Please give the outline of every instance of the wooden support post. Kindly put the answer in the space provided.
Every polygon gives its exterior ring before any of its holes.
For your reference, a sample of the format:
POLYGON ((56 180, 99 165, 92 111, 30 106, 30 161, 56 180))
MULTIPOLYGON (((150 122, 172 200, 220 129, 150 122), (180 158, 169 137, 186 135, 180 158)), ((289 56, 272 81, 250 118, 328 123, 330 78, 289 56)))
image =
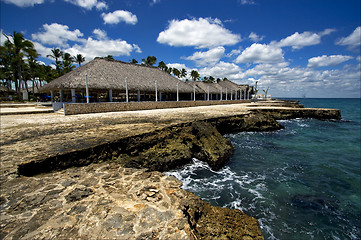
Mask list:
POLYGON ((107 92, 109 92, 109 102, 113 102, 113 98, 112 91, 111 89, 107 92))
POLYGON ((71 89, 72 103, 76 103, 75 89, 71 89))
POLYGON ((125 78, 126 92, 126 102, 129 102, 129 98, 128 85, 127 77, 125 78))

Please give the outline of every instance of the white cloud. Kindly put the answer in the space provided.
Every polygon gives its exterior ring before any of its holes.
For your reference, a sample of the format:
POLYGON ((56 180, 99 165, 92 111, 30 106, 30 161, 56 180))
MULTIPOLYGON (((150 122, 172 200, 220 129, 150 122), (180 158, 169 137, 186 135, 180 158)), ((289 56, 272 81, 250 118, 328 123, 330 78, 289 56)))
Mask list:
POLYGON ((234 34, 229 30, 223 27, 222 23, 219 19, 204 18, 194 19, 174 20, 170 21, 168 28, 160 33, 157 39, 158 43, 167 44, 171 46, 193 46, 197 48, 211 48, 215 47, 228 45, 232 45, 236 44, 241 41, 240 35, 234 34))
POLYGON ((325 36, 330 34, 336 31, 335 29, 326 29, 318 34, 322 35, 320 36, 325 36))
POLYGON ((292 35, 285 38, 276 44, 276 46, 281 47, 285 47, 290 46, 294 49, 300 49, 306 46, 316 45, 320 43, 321 41, 321 35, 317 34, 318 33, 307 32, 299 33, 297 32, 292 35))
POLYGON ((142 53, 142 51, 140 47, 136 44, 131 45, 133 46, 133 50, 138 53, 142 53))
POLYGON ((241 49, 232 49, 234 50, 230 50, 232 51, 225 56, 230 57, 231 57, 235 55, 239 55, 242 51, 241 49))
POLYGON ((348 46, 350 50, 358 47, 361 45, 361 26, 360 26, 356 28, 349 36, 345 37, 342 38, 337 41, 336 44, 344 46, 348 46))
POLYGON ((240 3, 243 5, 252 5, 256 4, 254 0, 240 0, 240 3))
POLYGON ((195 52, 193 55, 186 58, 184 59, 195 61, 197 66, 213 65, 217 63, 224 55, 225 49, 224 47, 217 47, 204 52, 195 52))
POLYGON ((93 32, 94 35, 96 35, 96 37, 98 40, 105 39, 107 38, 107 34, 104 30, 98 29, 94 29, 93 32))
POLYGON ((192 70, 185 65, 186 64, 174 63, 168 63, 167 65, 166 63, 167 67, 172 68, 177 68, 179 70, 183 69, 183 68, 187 71, 192 70))
POLYGON ((337 70, 324 70, 322 71, 311 68, 289 67, 288 63, 281 63, 277 64, 259 64, 243 73, 243 79, 252 78, 257 80, 260 89, 265 89, 270 86, 270 92, 273 96, 286 97, 300 97, 304 94, 308 97, 360 97, 360 65, 346 65, 343 69, 337 70))
POLYGON ((221 61, 212 67, 206 67, 199 70, 200 75, 203 76, 212 76, 216 78, 222 78, 226 77, 230 80, 239 80, 243 78, 244 74, 242 73, 242 69, 237 65, 233 63, 230 63, 221 61))
POLYGON ((51 48, 44 46, 45 45, 60 47, 64 52, 68 52, 72 55, 82 54, 86 59, 86 61, 90 61, 95 57, 100 57, 110 55, 117 56, 124 55, 128 56, 134 51, 140 53, 142 52, 139 46, 135 44, 131 44, 121 39, 108 39, 106 31, 99 29, 94 29, 92 33, 96 36, 96 39, 90 37, 86 38, 80 38, 84 35, 78 30, 70 31, 68 26, 54 23, 50 25, 44 23, 44 32, 37 33, 32 35, 35 47, 40 54, 44 57, 51 53, 51 48), (69 41, 76 42, 71 46, 69 45, 69 41))
POLYGON ((156 4, 160 2, 160 0, 152 0, 150 4, 151 5, 152 5, 156 4))
POLYGON ((282 62, 284 61, 283 52, 281 48, 275 46, 255 43, 251 45, 251 46, 247 48, 239 55, 235 61, 237 63, 277 63, 282 62))
POLYGON ((253 32, 252 31, 249 35, 249 39, 250 39, 254 42, 258 42, 263 40, 264 36, 260 36, 253 32))
POLYGON ((0 35, 1 33, 0 38, 0 45, 2 46, 7 39, 3 34, 3 30, 1 28, 0 30, 0 35))
POLYGON ((278 42, 274 41, 270 44, 273 45, 280 47, 292 47, 292 49, 300 49, 307 46, 318 45, 321 41, 321 37, 328 35, 335 31, 334 29, 325 29, 324 31, 317 33, 306 31, 302 33, 296 32, 294 34, 283 39, 278 42))
POLYGON ((95 7, 96 7, 97 10, 103 10, 108 9, 108 5, 104 2, 98 2, 95 7))
POLYGON ((139 50, 139 46, 130 44, 123 40, 119 39, 112 40, 112 39, 99 40, 89 37, 85 42, 85 43, 80 45, 76 44, 70 48, 65 49, 64 51, 69 53, 73 55, 81 54, 86 57, 87 61, 91 60, 95 57, 101 57, 109 55, 116 56, 124 55, 129 56, 133 50, 139 50))
POLYGON ((4 0, 5 3, 8 3, 13 4, 19 7, 27 7, 34 6, 36 4, 41 4, 45 2, 45 0, 4 0))
POLYGON ((102 16, 105 24, 116 24, 122 21, 128 24, 129 24, 135 25, 137 22, 137 16, 128 11, 120 10, 118 10, 113 12, 105 14, 104 12, 101 16, 102 16))
POLYGON ((70 31, 68 26, 56 23, 53 23, 49 25, 44 23, 43 27, 44 31, 39 33, 33 34, 32 35, 32 39, 38 41, 39 41, 43 44, 51 45, 55 45, 61 47, 67 47, 68 45, 68 41, 79 41, 83 34, 77 29, 73 31, 70 31))
POLYGON ((314 57, 309 59, 308 62, 308 67, 317 68, 317 67, 334 66, 338 65, 343 62, 347 61, 354 58, 352 56, 334 55, 329 56, 323 55, 322 56, 314 57))
POLYGON ((44 57, 45 57, 50 54, 51 54, 51 48, 46 47, 40 43, 36 42, 34 42, 33 41, 34 47, 37 51, 37 53, 44 57))
POLYGON ((98 9, 99 10, 103 9, 107 9, 108 6, 107 5, 105 2, 103 2, 96 0, 65 0, 65 1, 73 4, 77 6, 79 6, 88 10, 90 10, 94 7, 98 9))

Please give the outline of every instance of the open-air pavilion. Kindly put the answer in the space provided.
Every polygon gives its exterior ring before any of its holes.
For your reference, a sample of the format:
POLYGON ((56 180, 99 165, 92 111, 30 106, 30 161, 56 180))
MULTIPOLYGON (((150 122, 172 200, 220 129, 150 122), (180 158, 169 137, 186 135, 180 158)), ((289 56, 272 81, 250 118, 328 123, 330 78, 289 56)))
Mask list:
POLYGON ((155 67, 151 67, 100 58, 95 59, 56 79, 41 88, 40 91, 50 93, 52 101, 77 103, 90 102, 118 102, 163 101, 179 101, 202 100, 236 100, 249 99, 252 88, 247 85, 239 85, 228 80, 218 83, 190 82, 184 82, 161 70, 155 67))

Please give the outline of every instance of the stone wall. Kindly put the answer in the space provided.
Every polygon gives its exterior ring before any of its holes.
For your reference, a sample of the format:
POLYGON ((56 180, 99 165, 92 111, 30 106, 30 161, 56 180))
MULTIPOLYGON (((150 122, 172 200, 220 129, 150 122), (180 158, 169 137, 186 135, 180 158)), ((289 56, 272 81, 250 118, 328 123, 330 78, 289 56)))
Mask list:
POLYGON ((118 102, 96 103, 64 103, 64 114, 67 115, 83 114, 94 113, 109 112, 128 111, 141 110, 156 109, 173 108, 192 107, 199 106, 218 105, 229 104, 248 103, 252 102, 249 100, 229 100, 225 101, 175 101, 153 102, 118 102))

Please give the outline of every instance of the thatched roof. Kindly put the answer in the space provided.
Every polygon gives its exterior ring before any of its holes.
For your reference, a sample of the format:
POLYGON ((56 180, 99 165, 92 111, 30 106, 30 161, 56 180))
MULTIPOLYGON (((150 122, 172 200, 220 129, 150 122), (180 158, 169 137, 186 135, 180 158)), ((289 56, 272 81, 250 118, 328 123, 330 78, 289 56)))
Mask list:
POLYGON ((208 86, 209 88, 209 93, 212 94, 220 94, 220 93, 222 89, 222 93, 225 94, 227 88, 227 92, 230 94, 231 92, 242 90, 244 91, 250 88, 248 85, 240 85, 235 83, 228 80, 227 80, 216 83, 207 83, 199 81, 195 82, 188 82, 191 86, 196 85, 196 89, 198 89, 198 92, 207 93, 208 91, 208 86))
POLYGON ((128 91, 138 91, 136 90, 151 92, 155 92, 155 81, 157 80, 158 91, 166 93, 173 92, 174 94, 177 90, 177 82, 179 85, 179 93, 189 93, 193 92, 193 87, 157 68, 144 66, 122 62, 121 61, 109 60, 102 58, 95 58, 95 59, 56 79, 41 88, 40 91, 44 92, 52 90, 56 90, 85 89, 86 85, 85 80, 85 74, 87 74, 89 89, 100 90, 118 90, 125 91, 126 87, 125 79, 127 78, 128 86, 128 91))

